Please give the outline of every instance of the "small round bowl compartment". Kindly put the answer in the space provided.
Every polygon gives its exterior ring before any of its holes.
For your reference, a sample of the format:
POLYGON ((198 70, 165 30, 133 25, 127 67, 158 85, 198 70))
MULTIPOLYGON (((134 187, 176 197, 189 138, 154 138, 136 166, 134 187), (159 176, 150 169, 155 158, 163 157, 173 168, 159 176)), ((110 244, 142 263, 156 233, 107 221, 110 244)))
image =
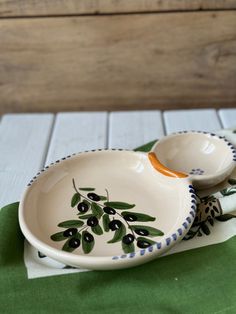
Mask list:
POLYGON ((173 170, 185 173, 191 176, 193 185, 197 188, 206 188, 217 184, 225 179, 234 169, 236 152, 234 146, 225 139, 212 133, 192 131, 188 132, 182 132, 168 136, 157 142, 153 148, 153 151, 163 165, 173 170))

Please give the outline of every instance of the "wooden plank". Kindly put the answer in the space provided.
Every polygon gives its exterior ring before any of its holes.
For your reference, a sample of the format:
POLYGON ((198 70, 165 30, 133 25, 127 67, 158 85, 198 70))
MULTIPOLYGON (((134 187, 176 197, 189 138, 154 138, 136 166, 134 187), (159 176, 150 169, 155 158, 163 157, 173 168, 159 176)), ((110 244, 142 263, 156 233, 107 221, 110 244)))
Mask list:
POLYGON ((70 154, 86 150, 89 150, 101 148, 105 148, 107 144, 107 113, 103 112, 85 113, 61 113, 57 115, 53 134, 51 140, 47 156, 46 163, 47 164, 70 154))
POLYGON ((19 19, 0 19, 0 84, 1 106, 0 112, 12 111, 107 110, 116 110, 148 108, 183 108, 207 106, 234 106, 236 99, 236 74, 234 65, 236 61, 236 11, 226 11, 222 12, 203 12, 156 14, 94 16, 90 17, 19 19))
POLYGON ((223 109, 219 110, 219 115, 220 117, 224 128, 236 128, 236 109, 230 108, 232 109, 223 109))
POLYGON ((7 115, 3 116, 0 126, 0 149, 1 153, 0 164, 0 208, 9 203, 18 201, 25 187, 30 180, 44 164, 45 156, 52 127, 53 121, 53 114, 23 114, 21 115, 7 115))
POLYGON ((131 112, 116 112, 110 114, 109 126, 109 148, 116 148, 133 149, 146 143, 152 140, 162 137, 164 134, 164 132, 161 114, 159 111, 135 111, 131 112))
POLYGON ((168 111, 164 112, 164 120, 167 134, 180 131, 187 130, 197 130, 211 132, 215 131, 221 128, 220 122, 217 115, 216 111, 212 109, 206 109, 204 110, 186 110, 172 111, 168 111))
POLYGON ((191 10, 228 9, 236 8, 236 4, 235 0, 174 0, 157 1, 151 0, 114 0, 110 1, 104 0, 52 0, 48 1, 44 0, 39 1, 31 0, 11 0, 13 1, 5 0, 1 0, 0 7, 0 16, 4 17, 13 16, 33 16, 54 15, 87 14, 97 14, 137 12, 164 12, 162 11, 191 10))

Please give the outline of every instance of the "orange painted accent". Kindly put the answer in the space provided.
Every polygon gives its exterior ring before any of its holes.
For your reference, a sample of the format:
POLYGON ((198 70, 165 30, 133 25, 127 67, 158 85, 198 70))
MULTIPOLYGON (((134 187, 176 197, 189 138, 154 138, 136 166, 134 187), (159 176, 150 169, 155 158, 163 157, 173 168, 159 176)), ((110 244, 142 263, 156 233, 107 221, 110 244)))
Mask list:
POLYGON ((154 152, 150 152, 149 154, 148 152, 148 157, 152 165, 156 170, 165 175, 170 177, 179 178, 185 178, 189 176, 183 173, 172 170, 166 167, 159 161, 154 152))

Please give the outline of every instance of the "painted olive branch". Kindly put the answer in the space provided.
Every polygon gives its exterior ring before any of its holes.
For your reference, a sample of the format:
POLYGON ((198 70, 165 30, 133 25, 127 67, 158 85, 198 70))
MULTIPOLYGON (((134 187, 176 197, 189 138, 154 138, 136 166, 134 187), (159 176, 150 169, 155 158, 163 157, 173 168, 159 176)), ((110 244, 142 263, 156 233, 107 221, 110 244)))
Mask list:
MULTIPOLYGON (((74 178, 72 179, 73 185, 73 186, 75 190, 80 196, 86 200, 91 204, 92 200, 83 195, 81 192, 80 193, 76 187, 74 178)), ((104 207, 104 204, 102 204, 96 201, 96 205, 97 204, 102 207, 104 207)), ((107 190, 108 189, 105 189, 107 193, 108 193, 107 190)))
POLYGON ((82 230, 87 229, 85 231, 90 227, 86 225, 82 227, 78 232, 79 234, 82 230))
POLYGON ((135 241, 137 246, 141 248, 145 248, 155 243, 155 242, 148 238, 142 237, 150 235, 150 237, 163 235, 163 232, 155 228, 141 225, 132 225, 128 222, 141 221, 154 221, 156 218, 143 213, 135 213, 127 211, 136 205, 118 201, 110 201, 108 189, 105 189, 106 196, 99 195, 94 192, 96 188, 86 187, 76 187, 75 179, 73 177, 72 182, 75 193, 71 200, 71 206, 73 209, 76 205, 79 212, 79 219, 86 219, 86 223, 80 220, 70 220, 64 221, 58 224, 58 227, 67 228, 65 231, 58 232, 50 236, 53 241, 66 241, 61 249, 70 252, 76 249, 82 244, 82 248, 85 254, 87 254, 91 252, 95 244, 95 240, 92 234, 102 235, 104 231, 115 231, 112 239, 106 243, 114 243, 122 240, 122 248, 125 253, 130 253, 135 250, 133 241, 135 241), (79 191, 85 191, 89 192, 86 196, 79 191), (102 220, 102 227, 100 224, 100 220, 102 220), (117 212, 121 209, 121 213, 117 212), (139 234, 138 238, 135 234, 139 234), (87 213, 86 216, 82 214, 87 213))
MULTIPOLYGON (((134 232, 131 227, 129 223, 127 222, 123 216, 116 211, 115 216, 116 214, 124 220, 128 227, 131 231, 135 239, 136 241, 137 239, 135 235, 134 232)), ((73 177, 72 182, 73 182, 73 186, 76 192, 82 197, 91 203, 91 200, 80 193, 76 187, 75 181, 73 177)), ((109 203, 109 194, 107 189, 105 189, 107 196, 107 200, 109 203)), ((98 202, 95 203, 99 205, 102 207, 104 207, 104 204, 102 204, 98 202)), ((103 215, 98 219, 100 220, 104 214, 103 212, 103 215)))
POLYGON ((107 189, 105 189, 107 197, 107 201, 109 202, 109 194, 107 189))

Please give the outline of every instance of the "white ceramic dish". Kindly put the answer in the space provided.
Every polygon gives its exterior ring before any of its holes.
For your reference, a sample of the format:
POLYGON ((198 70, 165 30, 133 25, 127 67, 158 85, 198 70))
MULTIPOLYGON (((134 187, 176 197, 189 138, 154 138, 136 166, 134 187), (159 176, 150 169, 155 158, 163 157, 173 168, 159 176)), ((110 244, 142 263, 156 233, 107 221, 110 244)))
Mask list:
POLYGON ((19 222, 23 233, 30 243, 45 255, 68 265, 90 269, 111 269, 129 267, 144 263, 162 254, 182 239, 189 229, 194 219, 196 210, 196 197, 189 178, 170 170, 167 177, 155 169, 162 170, 162 166, 156 164, 155 157, 144 153, 116 150, 86 152, 63 158, 43 169, 31 181, 22 198, 19 210, 19 222), (88 214, 93 215, 88 217, 80 217, 88 214), (113 238, 113 243, 106 243, 113 238), (92 208, 86 208, 92 203, 92 208), (143 236, 146 240, 138 238, 143 236))
POLYGON ((217 184, 225 179, 233 170, 235 166, 236 156, 236 151, 233 145, 224 138, 211 133, 196 131, 186 131, 166 136, 155 144, 152 150, 163 165, 175 171, 185 173, 190 176, 190 179, 194 187, 199 189, 208 188, 217 184))

